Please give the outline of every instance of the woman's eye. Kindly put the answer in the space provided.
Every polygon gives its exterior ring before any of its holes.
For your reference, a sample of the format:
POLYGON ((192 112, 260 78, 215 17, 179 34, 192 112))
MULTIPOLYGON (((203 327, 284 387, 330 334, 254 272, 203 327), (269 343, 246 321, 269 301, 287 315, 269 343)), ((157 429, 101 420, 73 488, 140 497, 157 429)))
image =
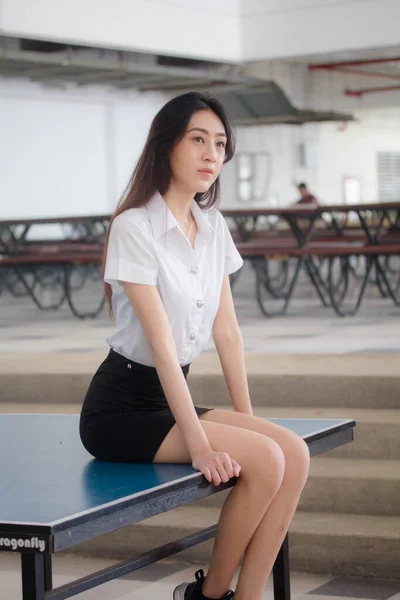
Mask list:
MULTIPOLYGON (((192 139, 194 139, 194 141, 204 143, 204 138, 200 136, 196 136, 196 137, 192 139)), ((218 141, 220 142, 217 142, 217 146, 221 148, 225 148, 226 147, 226 143, 222 141, 218 141)))

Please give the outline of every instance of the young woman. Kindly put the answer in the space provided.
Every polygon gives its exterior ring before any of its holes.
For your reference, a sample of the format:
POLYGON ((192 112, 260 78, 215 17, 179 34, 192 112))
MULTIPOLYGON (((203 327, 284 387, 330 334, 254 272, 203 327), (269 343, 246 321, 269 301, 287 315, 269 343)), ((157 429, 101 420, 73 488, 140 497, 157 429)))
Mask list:
POLYGON ((291 431, 253 415, 247 383, 243 345, 230 290, 229 275, 243 264, 222 215, 214 206, 219 194, 219 175, 224 164, 232 158, 234 151, 233 134, 223 107, 215 98, 198 93, 188 93, 170 100, 154 118, 145 146, 118 209, 112 218, 105 247, 105 273, 106 291, 116 322, 116 332, 107 339, 111 351, 94 376, 83 404, 80 427, 82 442, 92 455, 102 460, 166 463, 190 463, 216 486, 234 477, 238 479, 223 506, 208 574, 197 570, 195 582, 182 584, 174 590, 174 600, 232 598, 230 589, 235 571, 243 558, 235 596, 235 600, 260 600, 267 580, 294 513, 309 471, 309 451, 303 440, 291 431), (234 410, 194 407, 186 381, 190 364, 203 348, 212 333, 234 410))

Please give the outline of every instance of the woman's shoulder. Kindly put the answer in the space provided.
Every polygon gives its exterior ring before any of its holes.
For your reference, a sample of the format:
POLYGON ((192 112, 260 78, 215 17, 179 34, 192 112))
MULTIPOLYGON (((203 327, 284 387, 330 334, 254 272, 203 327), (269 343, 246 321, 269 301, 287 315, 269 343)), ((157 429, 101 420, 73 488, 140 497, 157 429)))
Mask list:
POLYGON ((120 229, 124 230, 133 228, 136 229, 138 228, 142 230, 150 232, 150 223, 147 211, 145 206, 141 207, 127 209, 114 218, 112 225, 115 229, 120 229))
POLYGON ((222 214, 218 208, 214 206, 209 207, 211 208, 203 209, 203 213, 206 218, 209 222, 211 226, 215 229, 219 226, 224 219, 223 215, 222 214))
POLYGON ((228 224, 220 209, 214 206, 210 207, 210 209, 207 209, 207 217, 211 226, 220 238, 225 238, 229 229, 228 224))

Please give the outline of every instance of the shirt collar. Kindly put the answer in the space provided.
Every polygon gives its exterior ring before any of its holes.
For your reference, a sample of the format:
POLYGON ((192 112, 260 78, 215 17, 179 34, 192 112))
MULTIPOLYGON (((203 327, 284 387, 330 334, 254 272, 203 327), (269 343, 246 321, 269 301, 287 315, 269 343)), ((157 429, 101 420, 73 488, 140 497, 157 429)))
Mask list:
MULTIPOLYGON (((178 224, 173 214, 160 194, 156 192, 152 199, 146 204, 146 207, 150 220, 154 237, 157 239, 174 227, 179 228, 178 224)), ((214 231, 207 214, 198 206, 197 202, 193 198, 191 205, 191 211, 196 221, 198 232, 202 235, 208 236, 208 234, 214 231)))

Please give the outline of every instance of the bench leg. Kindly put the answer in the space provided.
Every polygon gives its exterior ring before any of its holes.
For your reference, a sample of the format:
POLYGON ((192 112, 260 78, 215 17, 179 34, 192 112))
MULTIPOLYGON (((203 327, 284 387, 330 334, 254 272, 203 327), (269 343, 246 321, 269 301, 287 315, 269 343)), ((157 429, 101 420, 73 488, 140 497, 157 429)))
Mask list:
POLYGON ((315 288, 316 291, 324 307, 330 306, 330 302, 325 297, 326 286, 318 271, 313 262, 313 257, 308 257, 304 262, 304 266, 307 274, 315 288))
POLYGON ((31 554, 21 554, 22 586, 22 600, 45 600, 45 556, 41 553, 33 553, 31 554))
POLYGON ((72 293, 71 280, 73 272, 73 265, 65 265, 63 278, 64 284, 64 289, 67 301, 71 311, 75 317, 80 319, 91 318, 96 318, 100 313, 102 311, 106 301, 105 296, 101 296, 100 302, 96 308, 92 311, 80 311, 76 306, 74 302, 72 297, 72 293))
POLYGON ((252 263, 256 273, 256 298, 259 306, 264 316, 271 317, 281 315, 286 312, 290 302, 304 261, 302 257, 297 259, 296 266, 288 287, 287 291, 282 293, 279 298, 282 302, 282 306, 280 309, 272 310, 268 310, 265 306, 262 294, 265 288, 270 295, 274 300, 274 295, 268 285, 268 280, 265 276, 265 273, 263 269, 263 264, 266 259, 252 259, 252 263))
POLYGON ((274 600, 290 600, 291 596, 290 587, 289 549, 288 535, 287 534, 277 556, 273 569, 274 600))

